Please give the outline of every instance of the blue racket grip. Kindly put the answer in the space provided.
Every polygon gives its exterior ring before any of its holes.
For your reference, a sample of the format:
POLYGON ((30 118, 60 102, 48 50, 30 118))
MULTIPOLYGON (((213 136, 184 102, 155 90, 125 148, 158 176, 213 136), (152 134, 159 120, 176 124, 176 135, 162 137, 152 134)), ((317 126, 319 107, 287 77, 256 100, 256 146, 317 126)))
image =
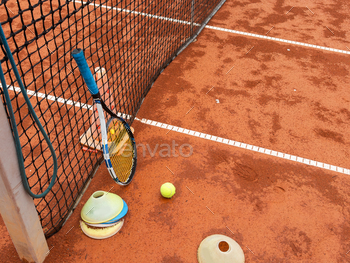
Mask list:
POLYGON ((72 56, 76 62, 80 71, 81 74, 89 90, 92 95, 95 95, 99 93, 99 90, 96 83, 94 78, 88 65, 82 49, 77 48, 79 49, 74 49, 72 52, 72 56))

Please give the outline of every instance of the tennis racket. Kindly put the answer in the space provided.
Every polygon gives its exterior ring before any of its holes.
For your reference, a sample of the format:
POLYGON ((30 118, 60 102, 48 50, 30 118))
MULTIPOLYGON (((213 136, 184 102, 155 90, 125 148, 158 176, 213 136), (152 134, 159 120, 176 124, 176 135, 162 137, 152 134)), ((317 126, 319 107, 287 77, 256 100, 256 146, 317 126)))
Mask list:
POLYGON ((137 156, 136 145, 133 134, 129 126, 124 120, 109 109, 101 98, 97 84, 90 70, 83 52, 81 49, 76 49, 72 51, 72 55, 77 64, 81 74, 92 96, 97 109, 100 122, 103 154, 108 171, 115 182, 121 185, 128 185, 131 181, 135 173, 137 160, 137 156), (110 117, 108 122, 105 121, 104 110, 110 117))

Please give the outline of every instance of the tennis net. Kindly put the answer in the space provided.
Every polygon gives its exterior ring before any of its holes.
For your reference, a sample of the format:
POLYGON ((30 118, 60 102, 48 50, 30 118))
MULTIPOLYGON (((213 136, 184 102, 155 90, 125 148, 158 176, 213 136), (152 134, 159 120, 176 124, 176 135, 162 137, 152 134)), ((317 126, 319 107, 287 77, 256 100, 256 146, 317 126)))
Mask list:
MULTIPOLYGON (((109 86, 108 98, 114 101, 115 106, 114 110, 128 116, 127 123, 132 123, 146 95, 161 72, 199 33, 225 0, 142 0, 138 1, 100 0, 87 1, 39 0, 2 0, 0 6, 0 20, 23 82, 34 108, 54 147, 58 161, 57 182, 46 197, 34 200, 46 237, 51 236, 59 230, 74 209, 102 159, 102 154, 91 151, 83 151, 79 139, 92 125, 92 100, 84 85, 79 73, 71 58, 71 50, 82 47, 91 68, 102 67, 106 69, 108 80, 105 84, 109 86)), ((29 113, 4 48, 0 43, 0 60, 10 93, 20 139, 26 174, 31 190, 36 193, 44 192, 52 177, 53 163, 48 146, 29 113)), ((4 87, 0 87, 0 93, 9 114, 3 92, 4 87)))

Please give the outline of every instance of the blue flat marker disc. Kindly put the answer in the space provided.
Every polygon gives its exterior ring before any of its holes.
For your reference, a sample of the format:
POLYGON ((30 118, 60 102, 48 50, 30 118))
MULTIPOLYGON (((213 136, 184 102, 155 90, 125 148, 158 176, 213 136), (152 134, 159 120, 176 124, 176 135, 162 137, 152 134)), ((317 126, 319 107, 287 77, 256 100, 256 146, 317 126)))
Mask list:
POLYGON ((118 221, 126 215, 128 211, 128 207, 125 201, 123 199, 123 208, 121 212, 114 218, 106 222, 100 224, 110 224, 114 223, 118 221))

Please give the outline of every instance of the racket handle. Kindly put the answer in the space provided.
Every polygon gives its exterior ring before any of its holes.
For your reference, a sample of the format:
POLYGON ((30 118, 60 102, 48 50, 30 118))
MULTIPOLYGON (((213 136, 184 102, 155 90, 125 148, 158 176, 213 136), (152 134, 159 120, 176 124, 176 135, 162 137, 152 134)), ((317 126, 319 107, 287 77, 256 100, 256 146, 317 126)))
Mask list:
POLYGON ((81 74, 89 90, 92 95, 97 95, 99 92, 97 85, 88 65, 82 49, 77 48, 79 49, 74 49, 72 52, 72 56, 76 62, 80 71, 81 74))

